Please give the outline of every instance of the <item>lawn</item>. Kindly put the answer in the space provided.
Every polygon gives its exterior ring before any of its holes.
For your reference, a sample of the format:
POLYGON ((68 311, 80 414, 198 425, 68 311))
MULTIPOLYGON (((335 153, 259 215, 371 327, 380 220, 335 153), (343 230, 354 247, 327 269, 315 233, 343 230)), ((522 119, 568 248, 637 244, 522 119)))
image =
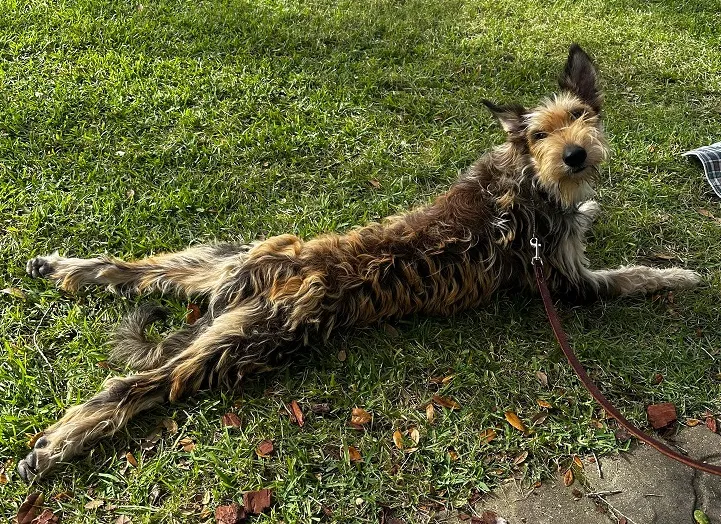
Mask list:
MULTIPOLYGON (((281 370, 247 382, 240 392, 213 392, 139 416, 123 431, 37 485, 27 487, 13 470, 29 439, 122 370, 107 369, 107 342, 119 318, 139 300, 90 289, 73 297, 23 275, 26 259, 55 249, 72 256, 111 255, 132 258, 214 240, 246 240, 288 232, 305 237, 347 229, 427 201, 450 185, 464 167, 504 137, 480 100, 534 102, 552 91, 570 43, 577 40, 597 60, 606 96, 606 124, 614 154, 604 168, 598 199, 604 208, 588 250, 594 268, 637 262, 694 268, 704 274, 704 285, 695 291, 561 308, 561 317, 580 356, 610 399, 642 426, 649 402, 674 402, 682 419, 721 412, 721 222, 721 207, 696 167, 680 156, 683 151, 721 139, 721 63, 717 0, 552 2, 471 0, 334 2, 323 0, 204 1, 0 1, 0 290, 0 395, 0 461, 8 468, 0 483, 0 519, 10 519, 28 492, 39 491, 65 522, 113 522, 122 514, 137 522, 212 522, 215 507, 241 500, 243 491, 272 488, 276 504, 255 522, 377 522, 382 511, 408 522, 427 522, 439 508, 468 511, 468 499, 512 479, 527 487, 568 467, 574 458, 628 449, 563 361, 537 299, 503 295, 484 308, 447 319, 410 318, 399 323, 342 335, 281 370), (434 394, 454 399, 461 409, 437 408, 431 424, 424 409, 434 394), (373 414, 364 431, 348 425, 355 406, 373 414), (506 423, 504 411, 514 411, 533 431, 525 436, 506 423), (290 420, 286 407, 295 399, 307 418, 302 429, 290 420), (153 443, 146 439, 165 418, 179 426, 153 443), (402 451, 393 443, 393 432, 418 428, 418 444, 406 436, 402 451), (256 456, 255 448, 269 438, 276 449, 267 459, 256 456), (242 427, 222 427, 225 413, 237 413, 242 427), (349 445, 359 450, 363 461, 349 461, 349 445), (329 413, 313 413, 312 406, 329 403, 329 413), (193 439, 194 450, 183 450, 180 439, 193 439), (137 459, 137 467, 128 464, 127 451, 137 459)), ((186 303, 165 301, 175 311, 174 326, 182 324, 186 303)))

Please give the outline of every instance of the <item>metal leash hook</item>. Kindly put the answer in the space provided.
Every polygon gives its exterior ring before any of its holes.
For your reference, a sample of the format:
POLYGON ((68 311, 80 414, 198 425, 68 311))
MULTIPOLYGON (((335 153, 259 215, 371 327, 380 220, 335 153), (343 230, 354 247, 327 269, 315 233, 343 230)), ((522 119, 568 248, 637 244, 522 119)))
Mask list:
POLYGON ((542 245, 537 237, 533 236, 530 240, 530 244, 535 250, 535 256, 532 257, 532 264, 535 265, 538 261, 542 266, 543 262, 540 256, 540 249, 542 245))

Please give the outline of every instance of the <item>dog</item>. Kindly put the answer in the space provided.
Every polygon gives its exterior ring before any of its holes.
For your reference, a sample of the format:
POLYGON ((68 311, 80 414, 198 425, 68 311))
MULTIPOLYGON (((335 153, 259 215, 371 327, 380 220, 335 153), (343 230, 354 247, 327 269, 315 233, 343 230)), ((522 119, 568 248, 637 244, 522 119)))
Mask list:
POLYGON ((145 328, 160 315, 154 308, 142 308, 128 316, 117 330, 112 358, 138 371, 133 375, 108 379, 101 391, 85 403, 70 409, 35 442, 32 451, 17 465, 21 477, 27 481, 46 474, 56 463, 77 456, 100 438, 113 434, 137 414, 167 401, 176 401, 208 387, 234 387, 244 376, 273 368, 313 340, 324 340, 339 330, 391 320, 412 314, 445 316, 480 305, 502 288, 535 294, 530 238, 539 237, 542 243, 545 276, 552 294, 575 299, 595 299, 694 287, 701 280, 697 273, 685 269, 630 266, 604 270, 590 270, 585 255, 585 236, 599 212, 599 205, 592 200, 594 183, 608 151, 601 120, 602 99, 596 67, 584 50, 573 44, 559 80, 559 91, 534 108, 483 102, 506 131, 507 140, 481 157, 443 194, 432 203, 340 235, 331 234, 304 241, 292 235, 281 235, 247 245, 226 243, 201 246, 131 262, 105 257, 86 259, 60 257, 57 253, 29 260, 26 270, 33 277, 46 277, 71 292, 89 283, 137 292, 158 292, 205 298, 209 308, 201 318, 157 343, 145 338, 145 328))

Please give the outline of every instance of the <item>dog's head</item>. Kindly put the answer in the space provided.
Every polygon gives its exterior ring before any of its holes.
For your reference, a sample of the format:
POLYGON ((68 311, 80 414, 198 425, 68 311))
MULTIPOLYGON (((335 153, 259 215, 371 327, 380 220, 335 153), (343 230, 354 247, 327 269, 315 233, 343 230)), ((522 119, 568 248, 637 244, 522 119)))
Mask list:
POLYGON ((590 58, 577 44, 572 44, 564 70, 559 80, 560 92, 531 109, 518 105, 498 106, 487 101, 483 102, 498 119, 507 133, 510 146, 530 156, 534 172, 535 182, 545 189, 547 193, 563 205, 569 207, 589 198, 592 193, 591 183, 599 171, 598 166, 607 156, 608 150, 602 128, 600 116, 602 97, 598 85, 596 68, 590 58))

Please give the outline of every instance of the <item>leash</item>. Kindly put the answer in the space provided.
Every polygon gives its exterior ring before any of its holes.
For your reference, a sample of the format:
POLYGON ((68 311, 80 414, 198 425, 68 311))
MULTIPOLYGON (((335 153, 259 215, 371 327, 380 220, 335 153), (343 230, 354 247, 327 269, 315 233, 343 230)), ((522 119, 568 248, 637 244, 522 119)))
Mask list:
POLYGON ((543 271, 543 263, 540 253, 541 244, 535 234, 535 224, 533 224, 533 236, 530 242, 535 251, 532 261, 536 280, 543 302, 547 317, 557 340, 565 356, 582 383, 592 396, 603 408, 612 417, 634 437, 655 449, 664 455, 697 470, 716 475, 721 476, 721 467, 703 462, 698 461, 684 455, 639 429, 630 422, 607 400, 588 374, 570 346, 566 335, 562 327, 547 286, 543 271))

